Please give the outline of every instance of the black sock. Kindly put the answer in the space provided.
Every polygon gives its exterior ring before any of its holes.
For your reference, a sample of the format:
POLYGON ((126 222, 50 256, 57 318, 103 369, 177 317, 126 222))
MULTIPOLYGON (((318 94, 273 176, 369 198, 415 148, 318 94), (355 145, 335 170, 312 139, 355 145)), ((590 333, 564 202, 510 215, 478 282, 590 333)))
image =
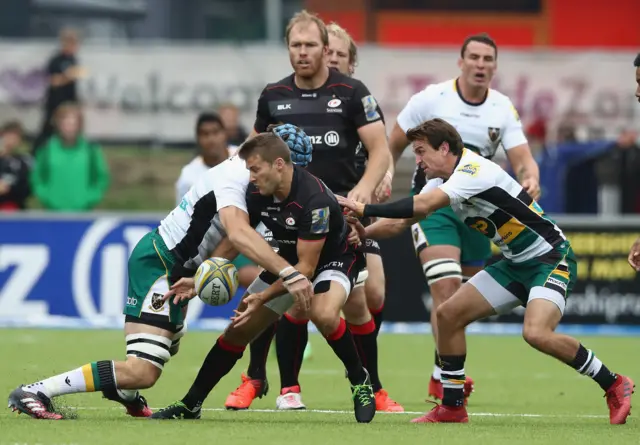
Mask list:
POLYGON ((374 392, 376 392, 382 389, 382 385, 379 378, 378 369, 378 352, 377 341, 373 317, 370 321, 362 325, 348 325, 350 330, 358 353, 363 365, 369 372, 374 392))
POLYGON ((464 366, 466 355, 440 355, 440 365, 442 369, 441 380, 443 387, 443 397, 442 404, 446 406, 455 407, 462 407, 464 403, 464 393, 465 375, 464 366))
POLYGON ((296 320, 285 314, 281 319, 278 325, 276 337, 276 347, 281 383, 281 389, 299 386, 299 380, 298 378, 304 355, 304 351, 308 342, 308 320, 296 320))
POLYGON ((375 325, 375 331, 376 337, 378 336, 383 320, 383 310, 384 306, 382 306, 378 309, 376 310, 368 309, 371 314, 373 318, 375 325))
POLYGON ((441 367, 439 354, 438 354, 437 350, 434 351, 435 359, 435 366, 440 367, 441 367))
POLYGON ((92 371, 94 382, 95 390, 98 391, 100 390, 108 392, 116 390, 115 372, 114 369, 113 361, 99 361, 91 363, 92 371))
POLYGON ((617 378, 616 374, 611 372, 595 355, 591 350, 587 350, 581 343, 577 353, 571 364, 570 365, 580 373, 584 375, 587 375, 597 382, 604 391, 607 391, 615 382, 617 378))
POLYGON ((366 378, 366 374, 355 346, 353 338, 350 332, 346 327, 345 319, 341 318, 339 324, 335 332, 326 338, 327 342, 334 352, 342 362, 347 371, 349 380, 352 385, 362 384, 366 378))
POLYGON ((268 327, 257 337, 252 341, 249 347, 250 356, 250 360, 247 372, 247 376, 256 380, 266 380, 266 363, 271 344, 277 328, 277 322, 268 327))
POLYGON ((213 388, 219 381, 224 376, 233 368, 236 363, 242 356, 245 348, 232 345, 225 342, 223 336, 220 336, 215 344, 211 349, 205 359, 194 382, 186 395, 182 400, 188 409, 192 411, 200 407, 213 388))

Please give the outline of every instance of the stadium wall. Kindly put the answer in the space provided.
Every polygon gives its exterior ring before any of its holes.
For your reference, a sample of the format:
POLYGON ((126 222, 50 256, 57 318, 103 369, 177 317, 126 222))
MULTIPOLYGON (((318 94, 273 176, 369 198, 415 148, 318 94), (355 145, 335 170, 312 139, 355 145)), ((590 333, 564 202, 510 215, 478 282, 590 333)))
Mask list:
MULTIPOLYGON (((151 44, 128 46, 101 45, 85 43, 79 55, 80 63, 88 69, 88 75, 79 85, 86 115, 86 129, 90 137, 104 141, 136 140, 169 143, 192 141, 194 120, 198 112, 212 109, 224 102, 236 103, 242 112, 242 122, 248 129, 253 125, 257 100, 266 83, 280 79, 292 72, 284 47, 259 45, 237 46, 151 44)), ((541 114, 550 124, 549 132, 566 116, 579 117, 580 122, 611 139, 616 137, 621 127, 640 126, 640 111, 633 95, 633 61, 637 53, 633 50, 615 52, 505 50, 500 52, 499 69, 493 86, 511 97, 525 123, 541 114)), ((458 48, 398 49, 364 46, 361 50, 356 75, 362 79, 379 101, 389 121, 393 123, 396 115, 412 95, 431 83, 455 77, 459 72, 457 65, 458 48)), ((41 124, 41 104, 46 85, 43 68, 48 57, 54 50, 54 43, 26 43, 1 41, 0 48, 0 119, 19 118, 31 134, 37 133, 41 124)))
MULTIPOLYGON (((121 313, 126 299, 127 277, 127 258, 138 240, 164 216, 159 214, 99 213, 73 215, 30 213, 0 216, 0 327, 71 328, 121 328, 123 320, 121 313)), ((579 258, 579 280, 567 305, 562 330, 573 333, 623 335, 640 334, 640 280, 626 262, 627 251, 639 232, 640 218, 617 218, 613 219, 557 216, 557 220, 571 241, 579 258)), ((398 239, 381 243, 387 280, 387 296, 384 331, 399 333, 428 332, 430 297, 412 247, 411 234, 407 231, 398 239)), ((224 329, 237 301, 237 296, 231 304, 219 307, 204 306, 197 298, 191 304, 189 314, 190 329, 224 329)), ((501 334, 519 333, 523 310, 516 310, 510 314, 493 317, 470 327, 469 332, 501 334)))

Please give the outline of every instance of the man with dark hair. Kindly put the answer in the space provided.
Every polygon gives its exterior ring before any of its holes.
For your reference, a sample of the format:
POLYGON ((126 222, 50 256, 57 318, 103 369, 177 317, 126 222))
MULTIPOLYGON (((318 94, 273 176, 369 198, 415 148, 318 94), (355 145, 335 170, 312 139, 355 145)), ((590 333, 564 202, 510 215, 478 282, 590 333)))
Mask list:
MULTIPOLYGON (((327 66, 330 34, 322 20, 303 10, 294 16, 287 27, 285 40, 287 44, 293 73, 285 78, 267 85, 259 98, 253 135, 264 131, 269 124, 283 122, 293 124, 305 130, 314 144, 313 159, 307 170, 319 178, 335 193, 370 202, 388 167, 389 155, 382 113, 374 97, 362 82, 327 66)), ((276 344, 280 369, 281 390, 275 406, 280 409, 304 409, 300 396, 298 373, 303 355, 300 345, 306 344, 308 337, 308 316, 290 311, 278 321, 276 344)), ((268 386, 266 376, 266 358, 275 330, 268 329, 252 342, 250 349, 251 359, 247 374, 242 376, 242 384, 224 401, 227 409, 247 409, 255 398, 265 395, 268 386)), ((380 401, 385 394, 378 379, 376 338, 382 311, 376 311, 376 324, 363 306, 366 317, 350 325, 360 351, 366 348, 371 354, 365 360, 380 401)), ((369 241, 369 249, 375 250, 375 245, 369 241)))
POLYGON ((431 179, 419 194, 393 203, 368 205, 338 196, 339 202, 360 216, 385 217, 367 228, 359 227, 361 237, 382 238, 396 235, 415 221, 432 215, 438 209, 450 206, 460 219, 493 242, 501 251, 504 258, 480 271, 437 308, 437 345, 442 369, 443 401, 421 418, 412 420, 417 423, 467 423, 469 418, 464 404, 465 362, 466 356, 465 329, 470 323, 492 315, 507 312, 518 306, 525 306, 523 337, 532 347, 561 361, 584 375, 590 376, 605 392, 611 424, 624 424, 630 412, 634 382, 628 377, 613 373, 589 350, 576 339, 555 332, 577 278, 577 263, 569 241, 558 226, 520 185, 496 164, 463 147, 461 138, 454 127, 441 119, 432 119, 406 132, 407 139, 412 142, 417 163, 431 179))
MULTIPOLYGON (((539 196, 539 170, 528 145, 517 111, 508 97, 489 87, 497 67, 497 44, 486 34, 477 34, 467 38, 462 45, 458 65, 461 71, 457 78, 431 85, 413 96, 398 116, 390 137, 389 144, 395 163, 408 145, 407 131, 432 118, 441 118, 454 125, 458 130, 466 147, 490 160, 502 146, 520 182, 533 199, 539 196)), ((446 207, 436 211, 432 217, 418 222, 412 228, 415 249, 422 266, 432 299, 431 326, 435 342, 437 343, 437 320, 435 316, 437 307, 451 297, 464 281, 481 270, 491 255, 490 243, 482 236, 457 218, 452 209, 446 207)), ((436 349, 434 368, 429 382, 428 395, 439 400, 443 397, 438 354, 436 349)), ((420 168, 416 168, 413 180, 412 194, 418 194, 429 178, 420 168)), ((473 390, 473 380, 467 376, 465 393, 468 397, 473 390)))
POLYGON ((637 87, 635 95, 640 103, 640 54, 639 52, 635 59, 634 64, 636 68, 636 77, 637 87))
POLYGON ((26 155, 15 152, 23 142, 23 129, 21 124, 16 121, 9 121, 0 130, 0 212, 5 211, 13 211, 25 209, 25 203, 30 193, 29 176, 31 165, 31 161, 26 155))
MULTIPOLYGON (((280 138, 272 133, 262 133, 242 144, 238 156, 245 161, 250 174, 250 184, 247 190, 247 203, 252 225, 260 221, 271 231, 279 246, 278 254, 313 282, 314 294, 309 307, 303 307, 345 367, 351 385, 356 421, 369 423, 375 415, 375 398, 368 373, 363 367, 344 319, 340 317, 340 312, 364 263, 364 257, 349 240, 350 229, 333 194, 321 180, 292 163, 289 148, 280 138)), ((191 388, 183 399, 156 413, 151 417, 161 419, 200 418, 202 404, 212 389, 234 366, 251 340, 273 323, 293 305, 294 301, 275 274, 264 270, 249 288, 238 309, 232 323, 219 338, 207 356, 191 388)))

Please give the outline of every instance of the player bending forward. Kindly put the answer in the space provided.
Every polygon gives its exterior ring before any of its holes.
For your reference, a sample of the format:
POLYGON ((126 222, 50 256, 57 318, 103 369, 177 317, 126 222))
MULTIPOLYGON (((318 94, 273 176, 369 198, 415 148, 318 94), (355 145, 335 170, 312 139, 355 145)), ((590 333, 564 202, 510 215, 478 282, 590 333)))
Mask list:
POLYGON ((451 125, 440 119, 433 119, 409 130, 406 135, 413 146, 417 161, 429 178, 441 178, 429 182, 418 196, 406 198, 390 204, 367 205, 339 197, 340 203, 362 216, 386 217, 365 229, 360 226, 361 236, 376 238, 393 236, 416 221, 443 207, 450 206, 462 221, 474 227, 500 248, 504 258, 475 275, 436 310, 438 325, 437 343, 442 369, 443 401, 424 416, 412 421, 432 423, 447 422, 468 423, 468 415, 463 402, 464 394, 466 346, 464 336, 465 327, 475 321, 526 304, 522 337, 535 349, 554 357, 595 380, 605 392, 612 424, 623 424, 629 415, 634 382, 628 377, 612 373, 595 355, 574 338, 554 332, 562 316, 566 301, 577 279, 577 265, 571 246, 560 229, 518 183, 496 164, 464 148, 460 135, 451 125))
MULTIPOLYGON (((126 361, 101 360, 27 386, 20 386, 9 395, 9 407, 39 419, 63 419, 62 415, 55 412, 51 399, 61 395, 85 392, 102 391, 104 397, 124 405, 129 415, 136 417, 148 417, 152 413, 138 390, 152 387, 161 375, 164 366, 178 351, 180 340, 186 330, 184 319, 187 303, 176 304, 172 301, 166 302, 163 296, 183 287, 190 289, 194 286, 191 278, 203 260, 213 255, 232 259, 239 251, 269 271, 284 278, 287 289, 298 299, 309 299, 312 294, 311 283, 272 249, 249 223, 246 202, 246 191, 249 184, 249 174, 243 160, 233 157, 210 169, 186 194, 179 205, 161 222, 159 227, 148 233, 139 241, 131 254, 128 264, 128 296, 125 310, 126 361)), ((310 158, 311 145, 307 144, 306 151, 305 165, 310 158)))
MULTIPOLYGON (((286 144, 271 133, 262 133, 244 143, 239 152, 251 173, 251 184, 247 192, 247 202, 252 223, 263 222, 272 233, 279 246, 279 255, 293 264, 299 272, 312 279, 315 293, 308 307, 303 307, 347 370, 353 396, 355 416, 358 422, 370 422, 375 414, 375 399, 368 372, 363 367, 344 319, 340 317, 340 312, 364 263, 363 255, 348 241, 349 227, 333 194, 323 182, 303 169, 292 164, 286 144)), ((264 271, 249 288, 231 324, 219 338, 207 356, 191 388, 183 399, 154 414, 151 418, 166 419, 196 419, 200 417, 202 404, 212 389, 234 366, 242 356, 245 348, 251 341, 289 309, 294 302, 276 275, 264 271)))

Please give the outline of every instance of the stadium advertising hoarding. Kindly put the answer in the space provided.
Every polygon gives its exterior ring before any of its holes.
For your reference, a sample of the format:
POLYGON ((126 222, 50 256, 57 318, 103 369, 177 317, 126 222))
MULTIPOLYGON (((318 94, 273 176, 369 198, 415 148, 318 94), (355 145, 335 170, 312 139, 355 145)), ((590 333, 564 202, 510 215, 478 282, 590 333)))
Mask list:
MULTIPOLYGON (((33 214, 0 216, 0 326, 47 327, 121 327, 123 318, 121 314, 126 298, 128 256, 138 240, 157 224, 162 215, 143 215, 91 214, 75 216, 33 214)), ((568 302, 563 324, 613 324, 636 325, 640 322, 640 280, 626 262, 628 250, 640 231, 640 220, 598 221, 576 218, 558 220, 572 242, 579 261, 579 280, 568 302)), ((423 323, 429 320, 430 299, 426 285, 414 253, 409 232, 404 232, 401 238, 382 242, 383 258, 387 275, 387 297, 385 321, 423 323)), ((196 298, 191 305, 188 321, 193 328, 221 328, 226 325, 237 302, 237 296, 230 304, 219 307, 205 306, 196 298)), ((488 322, 517 323, 522 322, 522 310, 516 310, 510 314, 491 318, 488 322)))
MULTIPOLYGON (((275 81, 289 74, 291 70, 285 48, 278 46, 170 45, 104 46, 85 43, 78 58, 89 74, 78 85, 87 115, 86 126, 90 137, 114 140, 190 141, 193 137, 193 122, 197 113, 227 102, 235 103, 241 111, 243 122, 249 129, 253 123, 258 96, 266 83, 275 81)), ((510 96, 525 121, 535 115, 543 115, 553 124, 568 113, 613 137, 621 126, 640 125, 640 117, 630 78, 635 52, 504 51, 500 53, 499 70, 493 86, 510 96)), ((410 96, 431 83, 454 77, 459 73, 456 63, 459 50, 390 49, 363 46, 360 51, 357 73, 377 98, 389 120, 393 121, 410 96)), ((31 132, 37 131, 41 123, 40 104, 47 85, 43 69, 55 46, 45 44, 0 43, 0 119, 19 117, 31 132)))

